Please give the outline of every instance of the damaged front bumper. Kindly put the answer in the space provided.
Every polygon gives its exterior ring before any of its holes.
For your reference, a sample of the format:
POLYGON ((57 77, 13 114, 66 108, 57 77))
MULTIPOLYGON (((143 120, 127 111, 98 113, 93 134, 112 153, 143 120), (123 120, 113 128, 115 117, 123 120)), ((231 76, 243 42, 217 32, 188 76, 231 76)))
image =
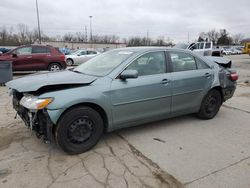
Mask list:
POLYGON ((36 110, 32 110, 28 109, 21 105, 20 106, 20 101, 23 96, 22 93, 19 93, 15 91, 13 93, 13 106, 17 113, 25 123, 25 124, 31 131, 36 133, 36 135, 38 138, 42 138, 45 143, 49 143, 52 141, 53 137, 53 127, 54 123, 52 122, 47 109, 36 110))

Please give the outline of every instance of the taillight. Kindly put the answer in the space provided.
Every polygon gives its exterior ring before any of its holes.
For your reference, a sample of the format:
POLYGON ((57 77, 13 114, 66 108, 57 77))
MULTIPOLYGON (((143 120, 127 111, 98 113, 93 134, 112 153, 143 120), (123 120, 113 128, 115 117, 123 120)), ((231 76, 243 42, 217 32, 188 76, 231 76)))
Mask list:
POLYGON ((230 74, 230 78, 233 82, 234 81, 238 80, 239 77, 237 73, 235 72, 234 72, 230 74))
POLYGON ((66 56, 63 54, 61 54, 60 57, 62 60, 63 61, 67 60, 66 59, 66 56))

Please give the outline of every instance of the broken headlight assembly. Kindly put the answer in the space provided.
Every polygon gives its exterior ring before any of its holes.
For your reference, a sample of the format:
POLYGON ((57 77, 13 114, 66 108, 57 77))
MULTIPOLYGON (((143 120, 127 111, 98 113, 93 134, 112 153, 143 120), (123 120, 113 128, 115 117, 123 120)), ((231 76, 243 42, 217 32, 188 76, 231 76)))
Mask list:
POLYGON ((26 108, 30 110, 34 110, 35 111, 43 109, 47 107, 53 100, 53 98, 39 98, 35 96, 31 95, 24 95, 20 101, 20 105, 21 105, 26 108))

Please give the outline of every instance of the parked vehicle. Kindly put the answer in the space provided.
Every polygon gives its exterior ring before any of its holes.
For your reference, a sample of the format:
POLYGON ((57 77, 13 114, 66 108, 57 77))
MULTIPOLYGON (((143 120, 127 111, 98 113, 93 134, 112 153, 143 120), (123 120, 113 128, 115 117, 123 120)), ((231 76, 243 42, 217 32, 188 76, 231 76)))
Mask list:
POLYGON ((250 42, 246 42, 243 49, 243 53, 250 54, 250 42))
POLYGON ((232 55, 233 53, 232 49, 228 47, 224 47, 223 49, 223 53, 222 51, 223 55, 232 55))
POLYGON ((2 54, 7 52, 11 50, 12 49, 6 48, 0 48, 0 53, 2 54))
POLYGON ((233 55, 237 55, 242 54, 242 51, 235 48, 231 48, 232 54, 233 55))
POLYGON ((219 110, 222 103, 232 97, 236 88, 237 73, 231 69, 227 62, 218 64, 214 63, 218 57, 210 57, 214 59, 212 60, 189 51, 185 50, 156 47, 136 47, 132 48, 115 49, 99 55, 92 59, 71 70, 42 74, 33 75, 13 80, 5 84, 11 89, 13 96, 13 105, 18 114, 30 129, 34 130, 38 136, 49 142, 50 142, 54 136, 57 143, 65 152, 72 154, 76 154, 84 152, 92 148, 98 141, 103 133, 122 128, 191 113, 197 113, 198 117, 205 119, 210 119, 214 117, 219 110))
POLYGON ((213 43, 211 42, 196 42, 198 43, 184 44, 183 43, 175 45, 174 48, 186 49, 189 50, 193 51, 198 54, 204 56, 222 56, 222 50, 218 48, 214 48, 213 43))
POLYGON ((78 50, 73 53, 68 55, 66 55, 66 59, 67 65, 71 66, 74 65, 78 65, 83 63, 99 54, 100 54, 100 53, 94 50, 78 50))
POLYGON ((37 45, 25 45, 16 48, 0 56, 0 62, 8 60, 8 61, 12 61, 12 66, 14 71, 28 71, 45 70, 54 71, 64 69, 66 68, 65 55, 63 54, 57 49, 51 46, 37 45))

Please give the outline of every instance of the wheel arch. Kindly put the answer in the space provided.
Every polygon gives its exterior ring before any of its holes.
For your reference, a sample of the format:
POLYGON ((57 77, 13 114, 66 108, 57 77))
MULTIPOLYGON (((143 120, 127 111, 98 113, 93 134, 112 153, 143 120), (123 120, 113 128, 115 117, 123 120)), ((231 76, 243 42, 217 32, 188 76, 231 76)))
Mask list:
POLYGON ((216 86, 212 88, 208 91, 215 90, 219 91, 220 94, 222 99, 222 104, 224 100, 223 90, 222 92, 222 87, 220 86, 216 86))
POLYGON ((65 59, 67 60, 65 61, 70 60, 71 60, 74 65, 74 59, 70 57, 69 57, 65 59))
MULTIPOLYGON (((56 121, 59 122, 62 116, 70 110, 77 107, 81 107, 84 106, 89 107, 97 111, 101 116, 103 120, 104 126, 104 132, 107 132, 108 128, 109 122, 108 116, 105 110, 99 105, 95 103, 89 102, 84 102, 76 104, 75 104, 71 106, 70 106, 62 112, 58 120, 56 121)), ((55 130, 57 125, 53 126, 53 134, 55 130)))

